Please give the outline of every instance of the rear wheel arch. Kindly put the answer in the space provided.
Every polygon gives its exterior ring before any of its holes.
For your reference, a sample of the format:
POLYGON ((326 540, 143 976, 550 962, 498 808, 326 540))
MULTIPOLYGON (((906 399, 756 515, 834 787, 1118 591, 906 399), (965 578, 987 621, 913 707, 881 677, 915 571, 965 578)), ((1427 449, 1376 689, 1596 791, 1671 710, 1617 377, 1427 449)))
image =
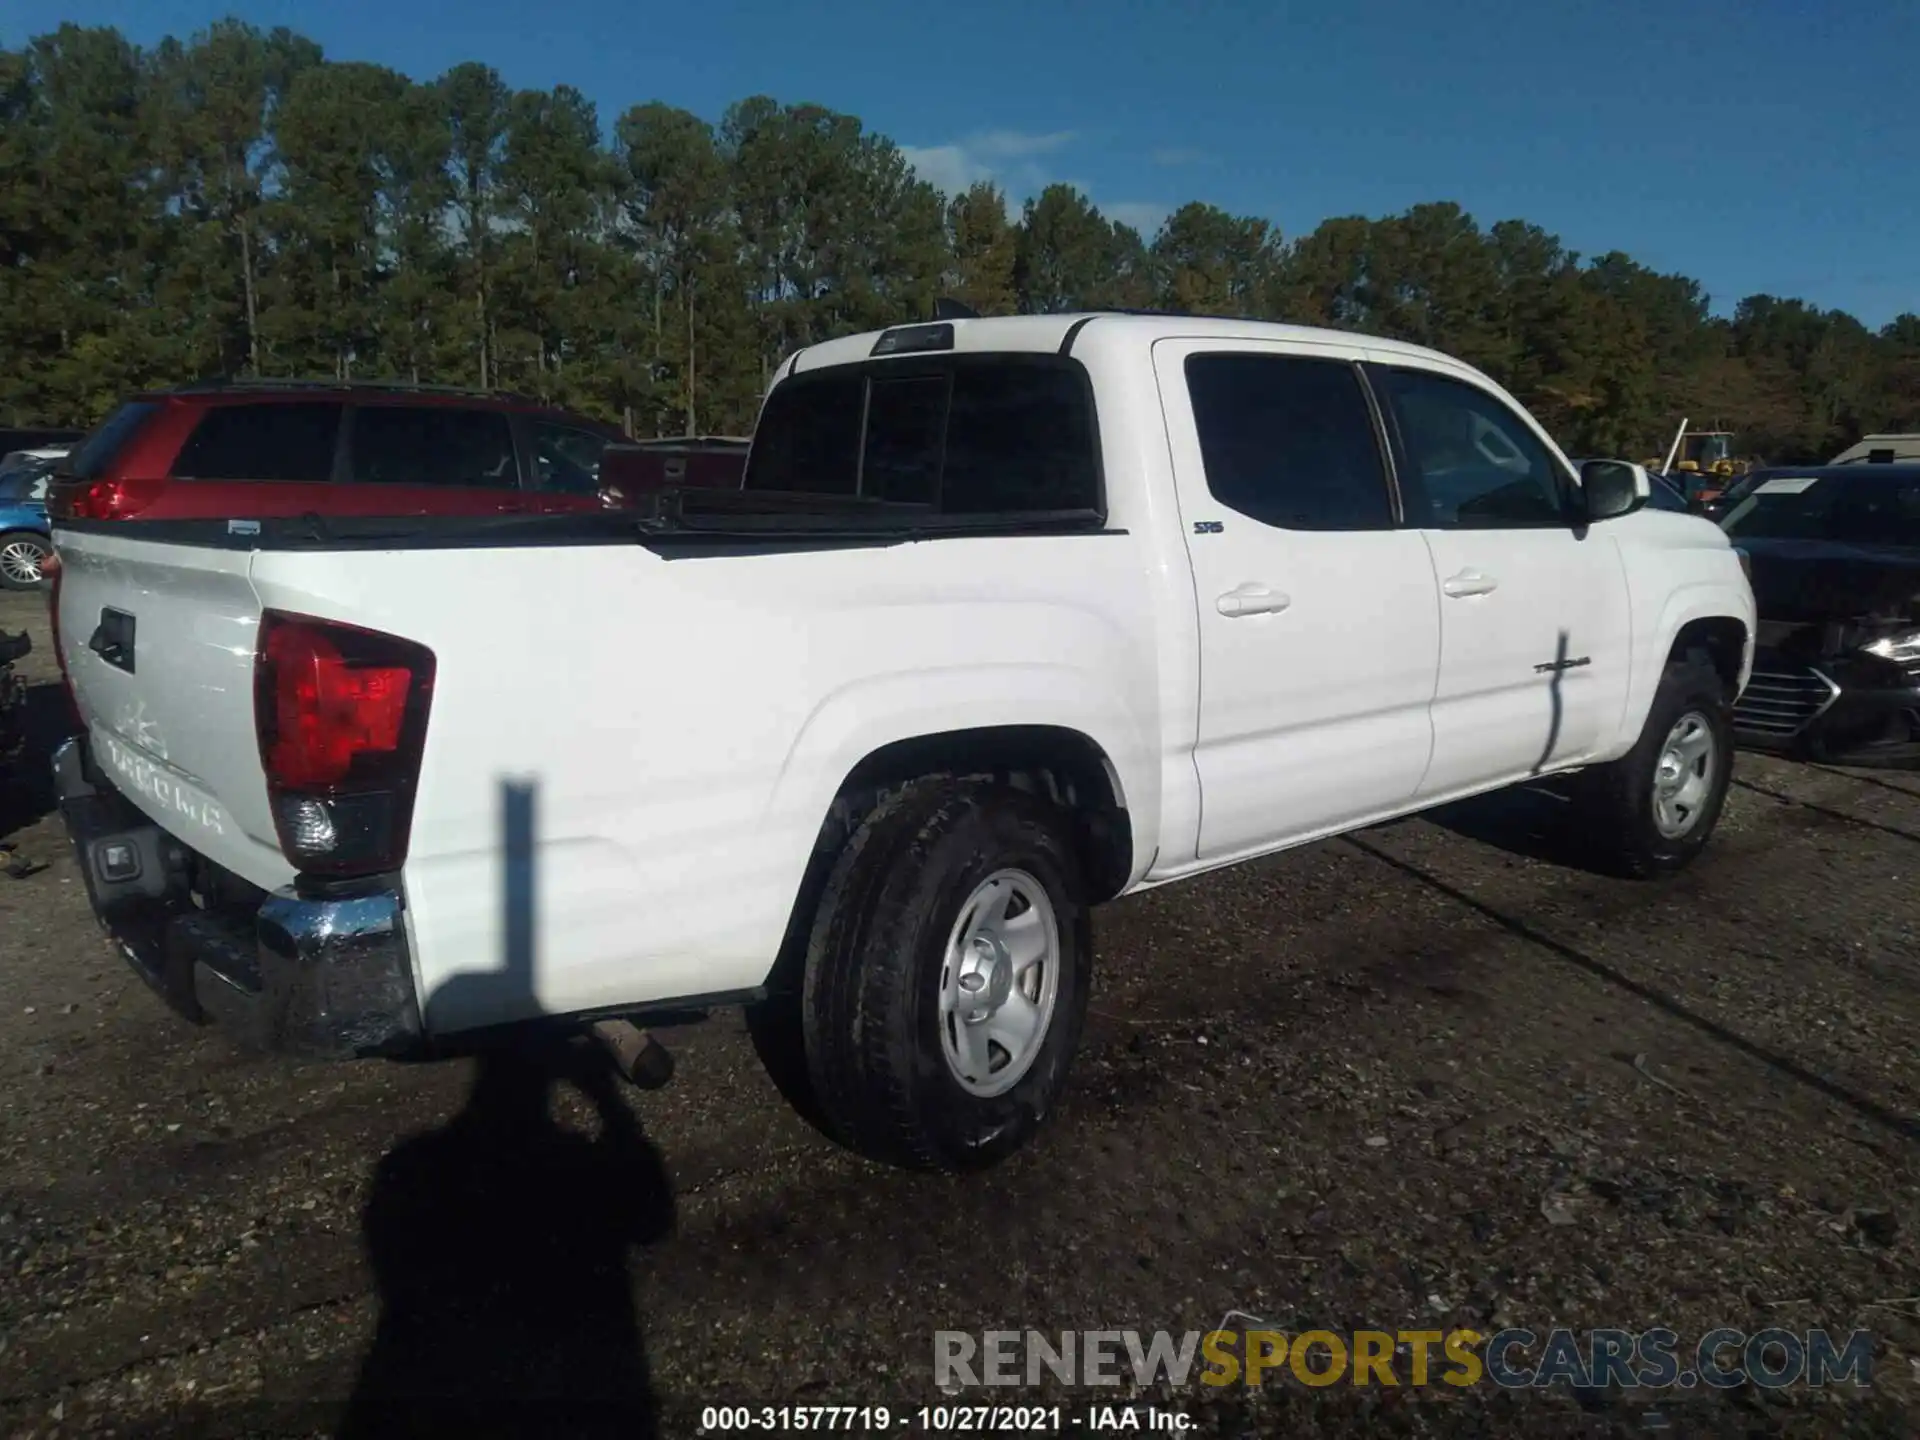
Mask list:
POLYGON ((777 1089, 795 1109, 819 1128, 827 1128, 810 1072, 803 1032, 802 1000, 808 952, 820 909, 841 856, 869 814, 919 781, 974 781, 1016 789, 1043 799, 1061 813, 1081 880, 1083 904, 1097 903, 1120 894, 1130 880, 1136 852, 1133 822, 1117 769, 1104 749, 1082 730, 1056 725, 995 725, 905 737, 876 747, 853 765, 842 780, 815 837, 776 957, 763 983, 764 999, 747 1007, 746 1021, 756 1052, 777 1089))
POLYGON ((1036 793, 981 779, 932 776, 889 790, 842 849, 814 919, 795 1027, 808 1082, 805 1115, 839 1143, 873 1159, 917 1169, 974 1169, 1002 1158, 1028 1141, 1057 1105, 1084 1021, 1093 961, 1079 861, 1059 808, 1036 793))
POLYGON ((903 737, 873 749, 848 769, 817 832, 778 956, 766 983, 770 991, 790 990, 795 984, 816 907, 838 854, 862 819, 889 793, 913 781, 932 777, 995 782, 1039 796, 1066 814, 1087 885, 1087 903, 1099 903, 1117 896, 1130 881, 1137 851, 1132 818, 1117 768, 1102 746, 1083 731, 1059 725, 995 725, 903 737))
POLYGON ((1037 795, 1074 817, 1073 834, 1090 887, 1089 903, 1110 899, 1124 888, 1133 868, 1134 842, 1124 789, 1115 766, 1102 747, 1082 731, 1055 725, 1011 725, 965 729, 899 740, 875 750, 855 766, 841 786, 836 801, 856 800, 924 776, 948 775, 958 779, 988 779, 1037 795))

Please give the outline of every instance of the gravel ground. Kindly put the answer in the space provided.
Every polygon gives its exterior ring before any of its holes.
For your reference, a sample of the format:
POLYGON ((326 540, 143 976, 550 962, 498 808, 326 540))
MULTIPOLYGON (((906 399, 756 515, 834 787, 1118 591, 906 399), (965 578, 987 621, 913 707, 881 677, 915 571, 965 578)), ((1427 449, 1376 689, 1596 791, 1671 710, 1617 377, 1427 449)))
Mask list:
MULTIPOLYGON (((0 834, 47 868, 0 889, 0 1435, 332 1435, 357 1389, 398 1373, 500 1380, 526 1404, 419 1416, 420 1433, 584 1433, 541 1394, 653 1397, 660 1434, 694 1435, 706 1404, 931 1405, 935 1330, 1208 1329, 1235 1308, 1290 1330, 1603 1327, 1874 1332, 1871 1388, 1575 1393, 1271 1384, 1144 1396, 1209 1434, 1892 1434, 1920 1430, 1920 1146, 1920 776, 1827 770, 1743 756, 1719 837, 1703 863, 1664 887, 1601 880, 1573 866, 1552 797, 1516 794, 1327 843, 1115 904, 1098 913, 1095 1011, 1068 1102, 1035 1148, 989 1174, 955 1181, 881 1172, 830 1147, 782 1105, 731 1012, 669 1033, 680 1067, 670 1087, 599 1104, 565 1088, 552 1103, 566 1135, 469 1101, 471 1064, 296 1066, 246 1055, 168 1014, 107 948, 38 786, 17 784, 0 811, 0 834)), ((0 629, 33 628, 39 716, 58 715, 46 629, 36 601, 0 596, 0 629)), ((1062 1400, 1069 1422, 1131 1393, 975 1392, 978 1400, 1062 1400)), ((639 1436, 655 1423, 635 1404, 616 1429, 639 1436)))

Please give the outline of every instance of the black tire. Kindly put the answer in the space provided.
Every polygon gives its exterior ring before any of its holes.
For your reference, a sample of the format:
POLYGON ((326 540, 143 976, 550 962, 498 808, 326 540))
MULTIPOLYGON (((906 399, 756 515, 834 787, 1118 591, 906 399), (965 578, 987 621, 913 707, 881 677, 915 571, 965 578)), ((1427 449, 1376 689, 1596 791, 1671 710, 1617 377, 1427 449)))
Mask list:
POLYGON ((807 1059, 802 998, 808 945, 820 902, 837 861, 867 813, 880 799, 883 792, 867 790, 841 796, 830 814, 803 877, 798 901, 768 982, 768 997, 744 1008, 745 1025, 757 1056, 781 1097, 810 1125, 834 1139, 834 1133, 819 1105, 807 1059))
POLYGON ((53 554, 52 546, 48 538, 33 531, 19 530, 0 533, 0 589, 12 591, 35 591, 47 588, 49 581, 44 573, 44 561, 53 554), (8 563, 9 551, 16 549, 30 549, 38 553, 40 573, 32 580, 22 578, 17 574, 13 565, 8 563))
POLYGON ((1695 649, 1668 661, 1637 743, 1623 758, 1580 774, 1574 797, 1586 842, 1601 868, 1629 878, 1654 879, 1676 874, 1691 864, 1707 843, 1717 823, 1731 779, 1734 753, 1728 688, 1705 651, 1695 649), (1667 834, 1657 822, 1655 812, 1655 774, 1668 738, 1687 715, 1697 715, 1712 737, 1704 796, 1692 810, 1683 833, 1667 834))
POLYGON ((831 1138, 838 1138, 821 1110, 810 1073, 805 1042, 805 1027, 800 995, 797 991, 776 992, 766 999, 746 1007, 744 1019, 750 1040, 762 1067, 783 1099, 804 1121, 831 1138))
POLYGON ((857 1154, 904 1168, 958 1171, 982 1168, 1008 1156, 1032 1138, 1061 1097, 1084 1023, 1091 976, 1091 946, 1079 864, 1057 808, 1008 787, 965 785, 944 779, 917 782, 884 797, 855 831, 832 870, 809 939, 800 1007, 812 1102, 827 1133, 857 1154), (987 879, 1002 870, 1016 870, 1040 887, 1056 925, 1058 978, 1052 1013, 1025 1074, 1002 1094, 986 1097, 965 1089, 948 1064, 941 1037, 940 988, 948 938, 966 902, 987 879))

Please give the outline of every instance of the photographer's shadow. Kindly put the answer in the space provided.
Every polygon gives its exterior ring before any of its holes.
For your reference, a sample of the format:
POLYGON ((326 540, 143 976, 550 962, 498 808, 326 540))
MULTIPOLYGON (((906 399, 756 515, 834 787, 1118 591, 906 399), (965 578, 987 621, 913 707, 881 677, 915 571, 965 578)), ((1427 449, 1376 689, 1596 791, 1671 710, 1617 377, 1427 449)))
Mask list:
MULTIPOLYGON (((641 1130, 614 1071, 599 1049, 555 1037, 482 1050, 465 1107, 444 1126, 402 1141, 379 1162, 363 1216, 364 1238, 382 1306, 377 1331, 338 1434, 343 1437, 403 1435, 616 1435, 632 1440, 657 1434, 657 1411, 629 1267, 630 1252, 670 1233, 675 1207, 663 1159, 641 1130), (585 1095, 598 1119, 597 1135, 560 1125, 553 1110, 563 1086, 585 1095)), ((488 988, 531 984, 532 793, 507 792, 508 964, 504 971, 454 981, 488 988)))

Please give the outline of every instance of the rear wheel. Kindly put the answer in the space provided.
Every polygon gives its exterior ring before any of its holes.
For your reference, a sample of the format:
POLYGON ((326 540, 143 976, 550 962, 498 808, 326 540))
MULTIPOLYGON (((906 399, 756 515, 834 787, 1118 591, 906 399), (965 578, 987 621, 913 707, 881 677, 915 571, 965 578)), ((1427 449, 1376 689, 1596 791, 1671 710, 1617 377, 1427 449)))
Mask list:
POLYGON ((1031 1139, 1060 1098, 1084 1021, 1091 970, 1090 943, 1078 863, 1056 809, 1019 790, 939 781, 918 782, 887 797, 857 829, 833 869, 810 937, 800 1009, 812 1101, 822 1128, 850 1149, 887 1163, 922 1169, 973 1169, 1002 1159, 1031 1139))
POLYGON ((0 534, 0 589, 28 591, 44 588, 47 582, 45 565, 53 549, 48 538, 31 531, 14 531, 0 534))
POLYGON ((1669 661, 1637 744, 1624 758, 1581 774, 1577 796, 1588 841, 1605 867, 1636 879, 1675 874, 1696 859, 1716 826, 1730 781, 1733 757, 1730 702, 1725 684, 1706 652, 1695 650, 1669 661))

